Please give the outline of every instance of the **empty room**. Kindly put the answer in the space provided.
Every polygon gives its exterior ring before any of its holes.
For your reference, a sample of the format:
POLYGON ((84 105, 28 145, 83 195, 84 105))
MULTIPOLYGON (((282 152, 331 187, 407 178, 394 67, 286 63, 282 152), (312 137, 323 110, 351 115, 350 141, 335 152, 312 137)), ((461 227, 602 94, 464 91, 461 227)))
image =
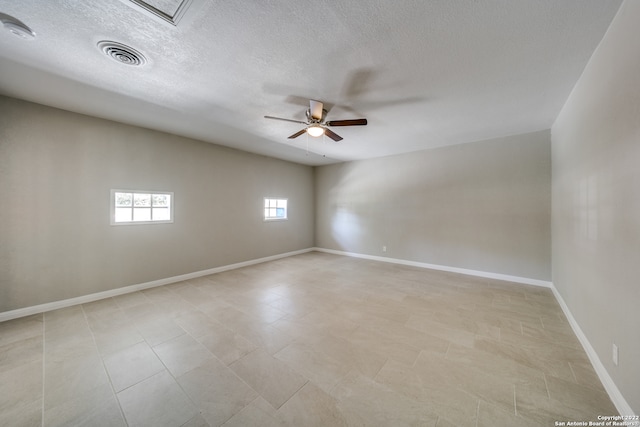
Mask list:
POLYGON ((212 0, 111 0, 100 2, 61 0, 0 1, 0 426, 228 426, 640 426, 640 31, 640 0, 533 0, 219 2, 212 0))

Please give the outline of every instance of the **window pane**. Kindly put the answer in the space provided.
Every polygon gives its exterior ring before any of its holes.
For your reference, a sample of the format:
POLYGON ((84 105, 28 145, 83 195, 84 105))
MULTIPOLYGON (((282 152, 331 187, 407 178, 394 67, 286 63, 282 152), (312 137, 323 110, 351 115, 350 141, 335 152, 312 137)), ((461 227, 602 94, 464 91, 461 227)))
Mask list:
POLYGON ((173 213, 171 208, 173 193, 138 192, 123 190, 112 190, 112 224, 119 223, 133 223, 172 222, 173 213))
POLYGON ((287 219, 287 199, 273 199, 265 198, 265 208, 264 219, 287 219))
POLYGON ((136 221, 150 221, 151 219, 151 208, 137 208, 137 207, 132 210, 134 210, 133 215, 133 220, 136 221))
POLYGON ((159 207, 168 207, 170 203, 170 195, 166 194, 153 194, 152 197, 152 203, 154 207, 158 206, 159 207))
POLYGON ((155 221, 161 221, 170 220, 170 212, 169 208, 154 208, 152 214, 153 214, 153 218, 151 218, 155 221))
POLYGON ((116 192, 115 195, 115 205, 119 207, 132 206, 133 197, 133 193, 126 193, 116 192))
POLYGON ((127 222, 132 220, 132 209, 130 208, 116 208, 115 211, 115 219, 114 217, 115 222, 127 222))
POLYGON ((134 193, 134 206, 137 207, 144 207, 151 206, 151 194, 148 194, 134 193))

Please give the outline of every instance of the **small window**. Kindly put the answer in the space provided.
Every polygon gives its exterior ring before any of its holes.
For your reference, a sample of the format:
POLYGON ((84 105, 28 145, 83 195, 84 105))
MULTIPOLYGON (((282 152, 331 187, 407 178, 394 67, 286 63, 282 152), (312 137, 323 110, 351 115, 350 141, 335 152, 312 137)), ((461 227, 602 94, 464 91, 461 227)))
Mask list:
POLYGON ((117 190, 111 190, 111 224, 131 224, 168 223, 173 222, 173 193, 167 192, 137 191, 117 190))
POLYGON ((264 220, 282 220, 287 219, 287 199, 282 199, 264 198, 264 220))

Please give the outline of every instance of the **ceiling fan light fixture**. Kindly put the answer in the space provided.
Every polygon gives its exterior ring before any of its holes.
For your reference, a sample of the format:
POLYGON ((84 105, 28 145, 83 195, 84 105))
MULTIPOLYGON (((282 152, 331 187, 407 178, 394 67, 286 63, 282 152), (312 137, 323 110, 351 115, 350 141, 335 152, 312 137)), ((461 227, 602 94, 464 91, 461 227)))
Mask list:
POLYGON ((314 125, 315 126, 310 126, 307 128, 307 132, 310 136, 314 137, 318 137, 322 136, 325 132, 324 128, 320 126, 314 125))

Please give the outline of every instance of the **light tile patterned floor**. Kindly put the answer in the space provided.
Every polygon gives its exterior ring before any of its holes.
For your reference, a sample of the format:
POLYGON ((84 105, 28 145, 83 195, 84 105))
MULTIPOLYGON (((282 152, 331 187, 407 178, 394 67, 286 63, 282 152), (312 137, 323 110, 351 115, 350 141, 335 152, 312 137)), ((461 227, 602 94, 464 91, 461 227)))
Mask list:
POLYGON ((617 413, 549 289, 314 252, 20 319, 0 323, 0 425, 7 426, 295 426, 552 426, 556 421, 595 420, 597 416, 617 413))

